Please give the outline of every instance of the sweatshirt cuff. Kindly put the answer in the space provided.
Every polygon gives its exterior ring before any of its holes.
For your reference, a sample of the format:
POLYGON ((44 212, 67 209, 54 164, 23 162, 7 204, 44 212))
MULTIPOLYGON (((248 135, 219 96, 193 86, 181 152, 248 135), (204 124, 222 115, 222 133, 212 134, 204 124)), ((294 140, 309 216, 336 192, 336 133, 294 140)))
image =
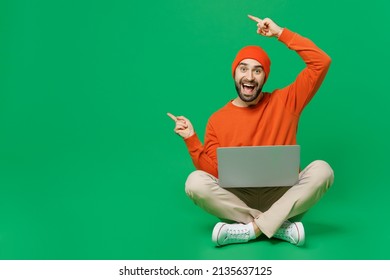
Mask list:
POLYGON ((193 135, 188 138, 184 139, 184 141, 187 147, 190 152, 196 150, 200 147, 202 147, 202 144, 196 133, 193 134, 195 135, 193 135))
POLYGON ((295 36, 295 32, 293 32, 290 30, 286 28, 284 28, 281 34, 278 38, 278 40, 282 42, 288 46, 291 41, 292 41, 294 36, 295 36))

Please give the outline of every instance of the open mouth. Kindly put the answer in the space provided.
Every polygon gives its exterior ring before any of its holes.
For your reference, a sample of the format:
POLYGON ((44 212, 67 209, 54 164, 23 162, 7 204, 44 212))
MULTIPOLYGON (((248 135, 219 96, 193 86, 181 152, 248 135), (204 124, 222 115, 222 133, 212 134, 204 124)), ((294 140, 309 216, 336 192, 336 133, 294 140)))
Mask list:
POLYGON ((255 85, 254 84, 244 83, 242 84, 241 85, 242 93, 248 95, 252 95, 255 89, 255 85))

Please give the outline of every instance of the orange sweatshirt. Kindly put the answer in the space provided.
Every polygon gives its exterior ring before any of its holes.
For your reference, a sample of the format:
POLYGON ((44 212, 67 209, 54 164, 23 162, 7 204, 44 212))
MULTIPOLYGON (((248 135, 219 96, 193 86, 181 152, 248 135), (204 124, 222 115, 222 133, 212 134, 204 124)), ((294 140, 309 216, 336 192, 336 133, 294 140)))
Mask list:
POLYGON ((236 107, 231 101, 211 116, 207 124, 204 146, 196 134, 186 139, 185 142, 195 167, 218 177, 217 147, 250 146, 275 145, 295 145, 299 118, 302 111, 312 98, 324 79, 330 65, 331 59, 311 41, 285 28, 279 38, 289 49, 296 51, 306 64, 305 69, 301 71, 294 82, 284 88, 275 90, 271 93, 265 93, 263 97, 258 104, 252 107, 236 107))

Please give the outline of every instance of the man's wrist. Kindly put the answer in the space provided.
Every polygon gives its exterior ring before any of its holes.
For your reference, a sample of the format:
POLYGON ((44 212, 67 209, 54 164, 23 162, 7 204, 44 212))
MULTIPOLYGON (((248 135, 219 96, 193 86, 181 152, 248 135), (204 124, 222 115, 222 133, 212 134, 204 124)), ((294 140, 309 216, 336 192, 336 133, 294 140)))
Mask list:
POLYGON ((196 132, 190 132, 187 136, 183 137, 184 139, 185 140, 192 137, 195 133, 196 132))
POLYGON ((278 39, 280 37, 284 29, 285 28, 280 28, 280 31, 276 33, 278 34, 276 35, 278 39))

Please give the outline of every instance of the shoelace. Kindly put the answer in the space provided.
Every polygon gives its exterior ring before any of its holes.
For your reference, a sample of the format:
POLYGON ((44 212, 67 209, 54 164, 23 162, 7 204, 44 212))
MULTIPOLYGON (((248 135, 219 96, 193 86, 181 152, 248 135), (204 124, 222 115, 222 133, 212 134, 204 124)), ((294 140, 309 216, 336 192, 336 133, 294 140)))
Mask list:
POLYGON ((275 237, 284 239, 286 238, 290 239, 292 238, 291 236, 292 228, 290 226, 291 224, 284 223, 274 235, 275 237))
POLYGON ((226 239, 232 240, 233 241, 237 241, 248 240, 249 238, 249 231, 245 229, 228 229, 226 239))

